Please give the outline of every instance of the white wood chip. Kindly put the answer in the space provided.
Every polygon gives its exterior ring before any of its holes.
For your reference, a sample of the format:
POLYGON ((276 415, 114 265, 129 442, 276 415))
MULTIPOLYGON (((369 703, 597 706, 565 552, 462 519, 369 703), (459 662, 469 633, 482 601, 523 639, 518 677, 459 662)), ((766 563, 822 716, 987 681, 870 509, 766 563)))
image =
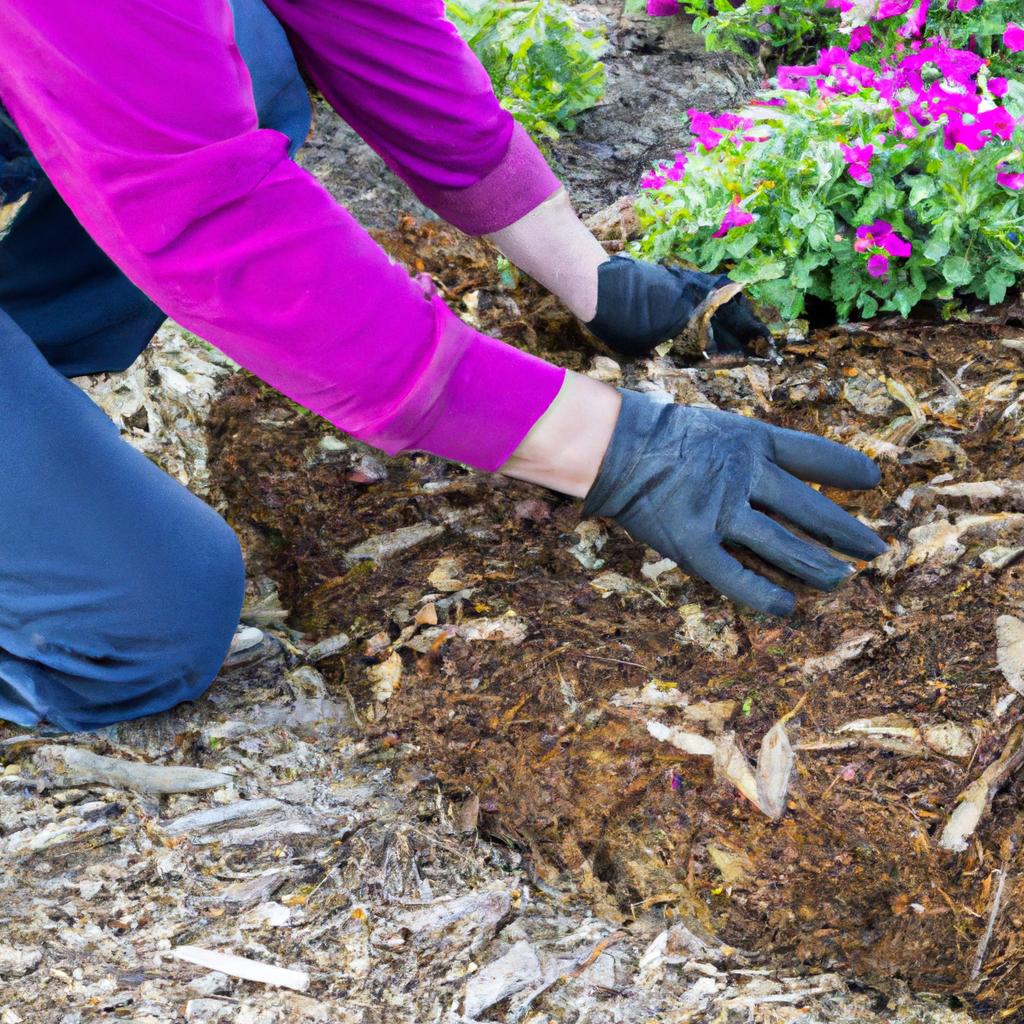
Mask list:
POLYGON ((647 721, 647 728, 650 735, 657 740, 669 743, 684 753, 701 756, 714 756, 716 748, 714 741, 695 733, 691 733, 674 726, 668 726, 656 721, 647 721))
POLYGON ((173 948, 170 953, 177 958, 231 976, 269 985, 287 988, 302 992, 308 989, 310 978, 307 972, 283 968, 266 964, 236 955, 208 950, 195 946, 187 945, 173 948))
POLYGON ((997 651, 997 664, 1008 684, 1018 693, 1024 695, 1024 621, 1010 615, 1000 615, 996 621, 997 651))

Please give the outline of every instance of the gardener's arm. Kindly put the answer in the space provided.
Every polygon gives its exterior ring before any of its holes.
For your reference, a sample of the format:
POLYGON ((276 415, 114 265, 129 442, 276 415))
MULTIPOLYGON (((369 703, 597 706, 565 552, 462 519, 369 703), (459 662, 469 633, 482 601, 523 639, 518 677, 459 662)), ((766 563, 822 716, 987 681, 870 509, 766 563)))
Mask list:
MULTIPOLYGON (((625 356, 647 355, 656 344, 676 336, 690 325, 702 303, 726 282, 724 278, 608 256, 576 214, 569 197, 526 132, 497 101, 481 63, 446 17, 444 0, 267 0, 268 5, 287 27, 300 61, 324 96, 429 208, 470 235, 486 235, 510 260, 557 296, 602 341, 625 356)), ((702 330, 701 346, 713 351, 738 352, 767 331, 740 296, 731 298, 711 320, 712 337, 702 330)))
POLYGON ((473 330, 456 318, 438 298, 428 302, 403 268, 395 264, 311 176, 288 160, 284 135, 258 128, 248 73, 233 42, 230 7, 221 0, 117 0, 88 6, 69 0, 9 0, 0 34, 0 95, 58 190, 95 240, 163 310, 289 396, 353 434, 389 452, 420 448, 491 471, 502 466, 561 388, 564 371, 473 330))

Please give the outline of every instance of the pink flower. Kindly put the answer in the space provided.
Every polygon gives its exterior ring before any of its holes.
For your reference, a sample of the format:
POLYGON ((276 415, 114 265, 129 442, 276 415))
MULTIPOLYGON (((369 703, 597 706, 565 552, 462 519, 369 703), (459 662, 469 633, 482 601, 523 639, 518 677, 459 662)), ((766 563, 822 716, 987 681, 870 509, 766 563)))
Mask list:
POLYGON ((912 247, 910 243, 893 232, 889 232, 881 241, 882 248, 884 248, 889 255, 902 258, 908 258, 912 253, 912 247))
POLYGON ((1008 90, 1008 82, 1006 78, 1002 77, 993 77, 988 80, 988 89, 991 95, 998 98, 1005 96, 1008 90))
POLYGON ((997 170, 996 179, 997 183, 1011 190, 1017 190, 1024 189, 1024 172, 1003 172, 998 169, 1004 164, 1001 160, 997 166, 997 170))
POLYGON ((866 25, 856 27, 851 33, 849 48, 849 53, 855 53, 865 44, 871 42, 872 38, 871 28, 866 25))
POLYGON ((647 0, 646 11, 649 16, 654 17, 662 17, 675 15, 681 12, 678 0, 647 0))
POLYGON ((1024 49, 1024 28, 1013 23, 1009 23, 1006 28, 1003 38, 1004 45, 1010 50, 1014 52, 1018 52, 1024 49))
POLYGON ((963 13, 967 13, 973 10, 980 5, 981 0, 948 0, 947 9, 951 11, 955 9, 963 13))
POLYGON ((848 170, 852 178, 862 184, 867 185, 872 184, 873 179, 870 169, 870 164, 874 151, 874 147, 870 145, 862 146, 851 146, 840 143, 840 149, 848 165, 848 170))
POLYGON ((720 228, 711 236, 715 238, 725 237, 730 230, 753 222, 755 218, 747 211, 740 208, 738 198, 734 198, 722 221, 720 228))
POLYGON ((914 0, 883 0, 879 6, 876 15, 876 20, 881 20, 897 16, 906 13, 913 4, 914 0))
POLYGON ((640 184, 642 189, 658 189, 663 187, 666 183, 666 179, 658 174, 654 171, 648 171, 642 176, 640 184))
POLYGON ((675 181, 680 181, 684 175, 687 164, 686 155, 682 152, 677 151, 674 155, 674 161, 672 165, 662 162, 657 169, 661 176, 668 180, 675 181))
MULTIPOLYGON (((912 252, 912 247, 910 243, 895 233, 890 223, 884 220, 879 219, 870 225, 862 225, 857 228, 854 244, 854 250, 859 253, 864 253, 871 249, 883 249, 888 256, 905 258, 910 256, 912 252)), ((886 261, 886 269, 888 265, 887 256, 882 256, 886 261)))
POLYGON ((687 112, 690 118, 691 131, 697 136, 697 140, 709 151, 717 147, 723 138, 723 134, 735 130, 745 130, 753 127, 753 121, 728 112, 716 116, 691 108, 687 112))
POLYGON ((872 277, 879 278, 883 278, 888 275, 889 267, 889 260, 887 256, 880 254, 875 254, 870 256, 867 262, 867 268, 868 272, 872 277))
POLYGON ((818 75, 818 69, 814 67, 780 65, 777 70, 777 81, 780 88, 807 91, 809 87, 807 79, 818 75))
POLYGON ((929 8, 930 4, 930 0, 919 0, 918 4, 908 15, 905 23, 899 31, 902 36, 920 36, 926 23, 929 8))

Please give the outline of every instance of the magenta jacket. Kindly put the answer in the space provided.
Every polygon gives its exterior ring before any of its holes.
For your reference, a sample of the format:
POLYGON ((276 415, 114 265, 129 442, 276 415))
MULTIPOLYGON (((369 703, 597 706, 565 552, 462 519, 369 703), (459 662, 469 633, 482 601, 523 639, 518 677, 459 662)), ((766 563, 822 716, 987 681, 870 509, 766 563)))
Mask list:
MULTIPOLYGON (((289 159, 286 136, 258 126, 248 70, 235 44, 228 0, 5 0, 0 21, 0 97, 61 195, 96 242, 161 309, 288 396, 346 431, 390 453, 419 448, 493 472, 503 464, 558 393, 564 371, 472 329, 418 286, 313 178, 289 159)), ((329 101, 430 208, 470 234, 485 234, 509 225, 558 190, 559 183, 532 142, 496 101, 484 71, 444 17, 442 0, 266 0, 288 32, 300 64, 329 101)))

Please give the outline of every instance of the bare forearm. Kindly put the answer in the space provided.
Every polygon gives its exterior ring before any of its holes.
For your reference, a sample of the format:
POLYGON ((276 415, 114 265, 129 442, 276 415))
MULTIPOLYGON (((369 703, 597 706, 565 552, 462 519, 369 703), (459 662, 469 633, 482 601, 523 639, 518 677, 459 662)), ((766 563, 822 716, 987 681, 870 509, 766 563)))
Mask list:
POLYGON ((574 497, 585 497, 598 473, 618 417, 621 400, 615 389, 583 375, 568 372, 556 398, 500 471, 505 475, 541 485, 574 497))

